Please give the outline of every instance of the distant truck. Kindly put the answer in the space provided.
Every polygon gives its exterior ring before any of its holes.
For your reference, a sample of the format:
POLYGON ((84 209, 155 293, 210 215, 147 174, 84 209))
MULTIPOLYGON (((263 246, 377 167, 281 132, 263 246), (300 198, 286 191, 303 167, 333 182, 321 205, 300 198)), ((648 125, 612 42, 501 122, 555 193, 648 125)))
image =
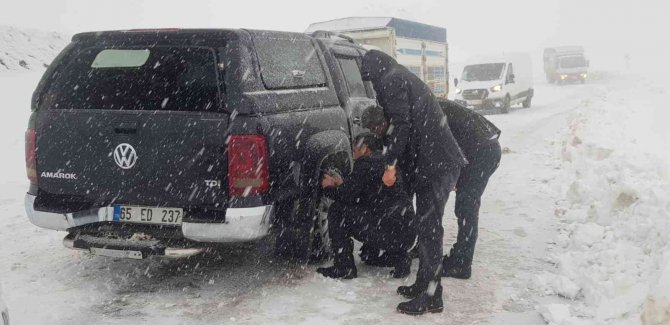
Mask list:
POLYGON ((547 82, 561 84, 568 82, 578 82, 585 83, 588 77, 588 73, 589 61, 585 58, 583 46, 564 46, 562 47, 545 48, 543 55, 544 69, 547 82))
POLYGON ((367 49, 375 49, 380 50, 390 55, 416 75, 428 85, 437 97, 447 98, 449 87, 447 32, 445 28, 420 23, 391 17, 350 17, 328 21, 312 23, 305 32, 310 33, 317 31, 330 31, 345 35, 351 38, 367 49))
POLYGON ((470 59, 464 68, 460 80, 455 78, 455 101, 464 106, 478 110, 499 110, 504 113, 508 113, 512 105, 521 104, 525 109, 530 107, 534 95, 532 67, 530 56, 526 53, 508 53, 499 57, 477 58, 470 59))

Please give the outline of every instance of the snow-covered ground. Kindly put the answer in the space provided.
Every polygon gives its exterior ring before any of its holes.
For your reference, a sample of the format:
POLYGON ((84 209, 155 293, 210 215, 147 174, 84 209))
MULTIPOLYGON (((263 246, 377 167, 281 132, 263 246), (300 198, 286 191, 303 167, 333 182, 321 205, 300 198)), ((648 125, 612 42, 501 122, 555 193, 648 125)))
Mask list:
MULTIPOLYGON (((608 322, 624 324, 639 322, 643 304, 646 321, 651 324, 670 324, 670 249, 670 151, 670 132, 667 125, 669 118, 667 84, 658 80, 625 78, 612 80, 592 90, 592 97, 582 99, 581 108, 570 113, 560 144, 562 173, 561 181, 556 183, 560 200, 555 213, 559 223, 559 235, 556 240, 556 251, 548 259, 556 265, 551 274, 538 275, 546 290, 578 301, 568 314, 550 316, 558 324, 573 324, 582 319, 594 319, 599 323, 608 322)), ((548 314, 563 307, 549 306, 548 314)))
MULTIPOLYGON (((669 309, 670 275, 669 166, 668 87, 653 78, 628 75, 605 74, 585 85, 554 86, 538 84, 533 108, 516 110, 507 115, 489 116, 503 131, 501 142, 506 149, 501 165, 491 181, 483 203, 473 279, 467 280, 444 279, 446 312, 414 318, 397 314, 394 307, 403 299, 394 293, 397 286, 412 282, 394 279, 388 276, 388 270, 360 265, 358 279, 347 281, 326 280, 313 271, 317 266, 290 265, 271 258, 271 241, 227 247, 214 254, 184 261, 125 260, 91 256, 63 248, 61 241, 64 234, 32 227, 24 213, 23 198, 27 185, 24 168, 23 135, 28 119, 30 96, 40 76, 35 72, 7 72, 0 74, 0 103, 5 113, 0 120, 0 144, 4 153, 0 168, 0 282, 14 324, 218 324, 222 323, 335 324, 467 324, 478 323, 511 324, 641 323, 644 310, 649 324, 661 324, 669 309)), ((452 201, 445 216, 445 250, 454 240, 456 227, 452 201)))

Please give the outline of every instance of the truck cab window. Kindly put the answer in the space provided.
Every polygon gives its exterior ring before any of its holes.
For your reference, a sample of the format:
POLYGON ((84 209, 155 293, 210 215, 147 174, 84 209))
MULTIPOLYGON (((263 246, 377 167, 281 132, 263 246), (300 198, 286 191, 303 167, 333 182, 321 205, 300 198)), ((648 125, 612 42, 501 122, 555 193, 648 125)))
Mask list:
POLYGON ((513 83, 514 81, 513 75, 514 77, 513 65, 514 64, 510 63, 508 64, 508 68, 506 76, 506 83, 513 83))
POLYGON ((351 97, 360 97, 364 98, 368 97, 366 91, 365 86, 363 82, 358 64, 355 58, 351 57, 345 57, 337 56, 337 60, 339 64, 341 69, 349 91, 351 97))
POLYGON ((258 37, 254 39, 254 42, 260 65, 262 79, 267 89, 282 89, 301 88, 322 87, 326 85, 326 78, 322 68, 319 56, 317 50, 310 40, 303 39, 289 40, 258 37))

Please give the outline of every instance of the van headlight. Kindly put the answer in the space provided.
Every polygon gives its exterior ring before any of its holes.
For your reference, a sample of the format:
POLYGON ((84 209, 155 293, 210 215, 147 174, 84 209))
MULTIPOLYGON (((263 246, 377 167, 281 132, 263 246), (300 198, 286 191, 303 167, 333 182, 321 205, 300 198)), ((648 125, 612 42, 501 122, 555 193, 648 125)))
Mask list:
POLYGON ((588 74, 586 73, 581 73, 581 77, 585 79, 587 78, 588 74))
POLYGON ((498 92, 502 90, 502 86, 503 85, 499 84, 495 86, 490 88, 491 92, 498 92))
POLYGON ((460 94, 461 93, 461 89, 459 88, 455 88, 455 94, 460 94))

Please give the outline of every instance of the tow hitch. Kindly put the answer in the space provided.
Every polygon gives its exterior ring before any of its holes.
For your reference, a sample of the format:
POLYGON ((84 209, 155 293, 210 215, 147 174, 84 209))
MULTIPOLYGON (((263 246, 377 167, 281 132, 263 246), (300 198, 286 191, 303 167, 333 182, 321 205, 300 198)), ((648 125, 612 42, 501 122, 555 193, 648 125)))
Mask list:
POLYGON ((130 239, 99 237, 89 235, 69 234, 63 240, 64 246, 73 249, 87 251, 92 254, 102 256, 119 258, 140 259, 144 259, 153 256, 176 259, 194 256, 202 253, 206 251, 206 247, 170 247, 155 239, 130 238, 130 239))

